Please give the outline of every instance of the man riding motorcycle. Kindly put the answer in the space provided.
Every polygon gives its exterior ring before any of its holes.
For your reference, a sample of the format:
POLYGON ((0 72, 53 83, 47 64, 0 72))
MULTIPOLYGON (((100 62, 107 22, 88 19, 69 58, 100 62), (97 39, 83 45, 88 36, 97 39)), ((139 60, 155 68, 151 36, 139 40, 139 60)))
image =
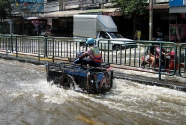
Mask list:
POLYGON ((93 38, 89 38, 85 41, 87 42, 85 43, 89 45, 89 49, 84 53, 79 56, 80 61, 81 59, 81 64, 84 65, 90 64, 88 65, 91 66, 100 66, 102 62, 102 57, 101 53, 99 49, 95 44, 95 40, 93 38), (89 58, 85 58, 88 56, 89 56, 89 58))

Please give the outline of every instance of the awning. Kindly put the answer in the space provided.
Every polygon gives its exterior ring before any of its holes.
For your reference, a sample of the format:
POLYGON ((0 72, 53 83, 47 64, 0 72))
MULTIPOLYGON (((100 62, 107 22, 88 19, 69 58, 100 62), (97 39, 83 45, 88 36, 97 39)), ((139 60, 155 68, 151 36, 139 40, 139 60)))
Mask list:
POLYGON ((96 13, 103 12, 101 13, 108 12, 114 12, 118 9, 116 8, 108 8, 104 9, 95 9, 85 10, 80 13, 96 13))
POLYGON ((182 6, 178 7, 170 7, 169 9, 169 13, 186 13, 186 6, 182 6))
POLYGON ((154 10, 159 9, 157 10, 162 9, 168 9, 169 8, 169 4, 154 4, 153 7, 154 10))
POLYGON ((73 11, 60 11, 56 12, 46 13, 41 16, 44 18, 48 18, 51 17, 49 18, 62 17, 69 17, 75 15, 73 14, 78 14, 83 11, 79 10, 75 10, 73 11))
MULTIPOLYGON (((153 4, 153 9, 156 10, 168 9, 169 8, 169 4, 153 4)), ((148 8, 149 10, 149 5, 148 8)))
POLYGON ((31 20, 38 19, 42 19, 42 17, 24 17, 23 19, 31 20))
POLYGON ((76 14, 83 14, 98 13, 110 12, 114 12, 118 9, 114 8, 109 8, 107 9, 98 9, 84 10, 80 10, 66 11, 60 11, 56 12, 46 13, 42 15, 43 18, 56 17, 70 17, 76 14))

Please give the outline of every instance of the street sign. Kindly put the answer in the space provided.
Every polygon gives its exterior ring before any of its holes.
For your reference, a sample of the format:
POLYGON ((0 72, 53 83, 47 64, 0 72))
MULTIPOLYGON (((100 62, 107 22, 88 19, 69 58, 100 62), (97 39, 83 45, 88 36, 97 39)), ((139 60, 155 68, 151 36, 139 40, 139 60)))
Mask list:
POLYGON ((11 24, 12 26, 13 22, 10 18, 8 22, 10 26, 11 24))

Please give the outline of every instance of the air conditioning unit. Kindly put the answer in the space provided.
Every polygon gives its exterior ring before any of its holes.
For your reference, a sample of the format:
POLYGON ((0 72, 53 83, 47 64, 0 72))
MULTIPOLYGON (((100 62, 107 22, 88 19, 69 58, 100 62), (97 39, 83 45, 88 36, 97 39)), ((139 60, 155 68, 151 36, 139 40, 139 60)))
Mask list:
POLYGON ((155 0, 155 3, 162 3, 169 2, 169 0, 155 0))

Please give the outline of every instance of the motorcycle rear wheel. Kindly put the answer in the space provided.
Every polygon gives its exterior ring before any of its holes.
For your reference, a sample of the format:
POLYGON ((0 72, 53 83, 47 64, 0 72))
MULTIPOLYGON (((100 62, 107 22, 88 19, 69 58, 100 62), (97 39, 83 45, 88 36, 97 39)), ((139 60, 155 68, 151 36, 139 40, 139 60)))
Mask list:
POLYGON ((75 82, 73 76, 67 74, 63 74, 63 76, 61 76, 59 82, 61 87, 62 85, 63 89, 69 90, 70 89, 75 89, 75 82))

